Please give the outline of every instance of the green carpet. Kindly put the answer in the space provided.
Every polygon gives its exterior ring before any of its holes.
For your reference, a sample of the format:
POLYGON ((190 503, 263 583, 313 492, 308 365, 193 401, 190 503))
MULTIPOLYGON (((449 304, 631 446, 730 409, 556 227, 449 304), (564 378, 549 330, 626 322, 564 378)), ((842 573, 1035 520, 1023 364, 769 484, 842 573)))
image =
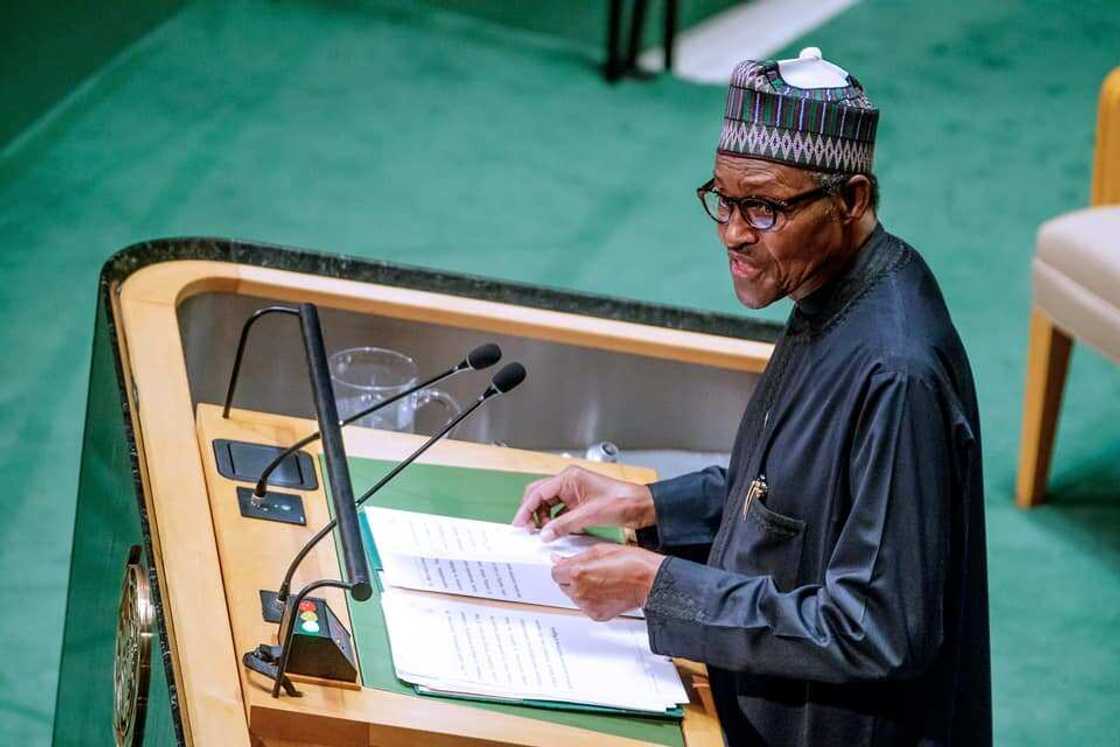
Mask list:
MULTIPOLYGON (((740 314, 713 230, 691 192, 709 174, 724 92, 671 80, 611 87, 598 80, 575 30, 598 28, 592 19, 575 19, 552 37, 522 23, 515 34, 486 18, 402 3, 253 1, 193 3, 137 45, 0 154, 0 310, 6 323, 0 367, 0 468, 9 487, 0 538, 0 591, 22 614, 5 638, 7 665, 0 672, 0 743, 35 744, 48 741, 64 602, 97 270, 109 253, 139 239, 183 233, 244 237, 740 314)), ((1110 67, 1120 63, 1120 6, 1115 2, 978 1, 966 5, 865 1, 810 36, 829 57, 854 70, 883 110, 878 160, 885 225, 918 246, 937 273, 974 364, 983 415, 991 566, 995 716, 999 744, 1115 744, 1120 645, 1120 369, 1089 350, 1075 351, 1060 428, 1050 506, 1026 514, 1012 507, 1034 230, 1043 219, 1086 203, 1097 87, 1110 67)), ((787 304, 762 314, 784 319, 787 304)))

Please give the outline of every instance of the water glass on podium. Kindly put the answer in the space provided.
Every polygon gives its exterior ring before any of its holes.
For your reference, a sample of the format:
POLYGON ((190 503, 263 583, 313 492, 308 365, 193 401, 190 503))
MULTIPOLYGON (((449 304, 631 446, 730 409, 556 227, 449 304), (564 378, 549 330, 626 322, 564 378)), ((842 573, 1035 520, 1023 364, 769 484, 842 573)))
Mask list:
MULTIPOLYGON (((345 419, 380 402, 400 394, 418 382, 418 370, 415 361, 405 354, 392 350, 373 347, 357 347, 336 352, 329 357, 329 366, 340 418, 345 419)), ((355 422, 359 426, 414 433, 417 410, 433 404, 446 410, 445 424, 462 412, 462 408, 450 394, 435 388, 426 388, 403 398, 395 403, 355 422)))

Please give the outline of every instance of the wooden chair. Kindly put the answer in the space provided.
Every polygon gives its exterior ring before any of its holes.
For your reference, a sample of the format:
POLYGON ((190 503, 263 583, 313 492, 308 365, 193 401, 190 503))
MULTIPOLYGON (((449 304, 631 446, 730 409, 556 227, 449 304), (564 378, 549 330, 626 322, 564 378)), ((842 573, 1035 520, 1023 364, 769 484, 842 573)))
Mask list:
POLYGON ((1034 300, 1031 314, 1028 359, 1021 446, 1016 495, 1018 506, 1029 509, 1044 500, 1059 411, 1073 340, 1090 345, 1120 363, 1120 68, 1116 68, 1104 81, 1100 94, 1090 207, 1060 216, 1040 226, 1032 269, 1034 300))

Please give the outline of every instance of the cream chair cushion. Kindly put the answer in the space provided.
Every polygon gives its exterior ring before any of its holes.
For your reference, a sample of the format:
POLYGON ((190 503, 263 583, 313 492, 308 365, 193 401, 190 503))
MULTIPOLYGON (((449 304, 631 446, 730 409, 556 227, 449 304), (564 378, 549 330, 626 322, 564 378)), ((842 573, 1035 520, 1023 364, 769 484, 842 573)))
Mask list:
POLYGON ((1096 348, 1120 363, 1120 206, 1109 205, 1071 212, 1044 223, 1038 233, 1036 255, 1033 262, 1033 279, 1035 302, 1067 334, 1096 348))

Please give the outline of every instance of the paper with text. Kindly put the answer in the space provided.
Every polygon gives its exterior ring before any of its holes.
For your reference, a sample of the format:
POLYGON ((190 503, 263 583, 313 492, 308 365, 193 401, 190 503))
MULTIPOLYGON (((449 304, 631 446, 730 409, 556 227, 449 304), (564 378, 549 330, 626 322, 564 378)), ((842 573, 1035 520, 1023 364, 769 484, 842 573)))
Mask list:
MULTIPOLYGON (((385 581, 392 586, 541 605, 572 608, 576 607, 551 578, 552 555, 573 556, 608 540, 584 535, 564 537, 546 544, 537 535, 512 525, 376 507, 363 508, 381 562, 385 581)), ((640 615, 640 609, 628 613, 640 615)))
POLYGON ((650 652, 645 621, 620 618, 601 624, 584 617, 541 609, 510 609, 462 600, 454 600, 388 587, 381 598, 397 675, 400 679, 435 692, 455 693, 498 698, 571 702, 659 713, 689 701, 672 661, 650 652))

